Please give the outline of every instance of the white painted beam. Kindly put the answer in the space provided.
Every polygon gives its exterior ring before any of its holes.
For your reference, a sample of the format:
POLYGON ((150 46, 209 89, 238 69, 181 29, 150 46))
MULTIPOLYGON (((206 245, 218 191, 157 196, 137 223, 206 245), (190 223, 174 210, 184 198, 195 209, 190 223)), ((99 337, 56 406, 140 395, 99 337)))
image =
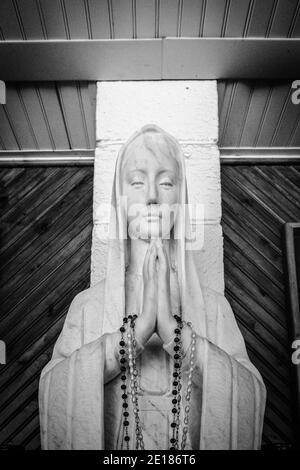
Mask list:
POLYGON ((300 39, 222 38, 163 38, 165 39, 117 40, 18 41, 0 41, 0 61, 1 79, 6 80, 24 81, 65 80, 115 81, 124 80, 222 79, 297 79, 300 75, 300 39))

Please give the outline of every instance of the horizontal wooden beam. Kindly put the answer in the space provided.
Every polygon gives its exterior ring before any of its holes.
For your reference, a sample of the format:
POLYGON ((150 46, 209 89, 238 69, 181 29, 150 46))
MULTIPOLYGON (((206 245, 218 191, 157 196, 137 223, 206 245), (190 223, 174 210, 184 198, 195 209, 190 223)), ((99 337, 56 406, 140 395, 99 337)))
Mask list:
POLYGON ((21 151, 0 151, 0 167, 14 167, 21 166, 19 167, 30 166, 94 166, 94 158, 95 152, 92 150, 83 150, 73 150, 39 151, 35 150, 21 151))
POLYGON ((248 39, 234 38, 190 38, 188 39, 166 39, 164 50, 164 74, 165 78, 188 79, 297 79, 300 75, 300 39, 262 39, 254 38, 248 39))
POLYGON ((0 41, 0 79, 10 81, 45 81, 88 80, 92 81, 103 80, 162 80, 185 79, 296 79, 300 77, 300 39, 220 38, 166 38, 162 39, 86 40, 0 41))
MULTIPOLYGON (((0 151, 0 167, 29 166, 94 166, 95 151, 83 149, 81 150, 39 150, 17 151, 0 151)), ((286 148, 277 147, 271 148, 236 148, 226 147, 220 149, 220 160, 222 165, 251 164, 261 165, 270 164, 276 165, 281 164, 300 164, 300 147, 286 148)))
POLYGON ((257 165, 266 164, 271 164, 275 165, 282 164, 300 164, 300 147, 220 147, 220 152, 221 164, 231 165, 242 164, 253 164, 257 165))

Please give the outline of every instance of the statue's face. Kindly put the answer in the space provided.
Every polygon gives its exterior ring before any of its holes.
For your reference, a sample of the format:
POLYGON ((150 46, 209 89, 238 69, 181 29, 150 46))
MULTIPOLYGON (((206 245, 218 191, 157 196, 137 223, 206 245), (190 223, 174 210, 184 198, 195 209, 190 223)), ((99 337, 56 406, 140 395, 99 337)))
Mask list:
POLYGON ((140 136, 127 148, 122 167, 122 195, 127 197, 127 212, 128 232, 129 238, 139 238, 147 240, 154 238, 170 238, 170 232, 174 224, 178 207, 180 190, 180 182, 179 165, 173 155, 168 143, 162 135, 155 135, 150 136, 140 136))

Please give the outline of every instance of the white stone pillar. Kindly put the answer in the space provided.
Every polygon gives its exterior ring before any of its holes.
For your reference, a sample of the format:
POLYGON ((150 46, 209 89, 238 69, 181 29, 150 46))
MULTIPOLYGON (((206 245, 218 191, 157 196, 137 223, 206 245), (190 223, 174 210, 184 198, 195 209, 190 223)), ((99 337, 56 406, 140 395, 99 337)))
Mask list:
POLYGON ((94 189, 94 223, 91 266, 91 284, 95 284, 105 275, 106 255, 106 244, 97 237, 97 230, 110 219, 100 209, 103 203, 110 204, 111 193, 115 162, 120 147, 132 134, 146 124, 156 124, 178 139, 182 147, 186 160, 187 179, 189 202, 204 204, 204 241, 202 249, 195 254, 202 283, 222 293, 224 292, 223 257, 223 244, 222 229, 220 224, 221 212, 220 159, 217 143, 218 135, 218 119, 217 86, 216 81, 133 81, 131 82, 98 82, 97 92, 96 135, 97 142, 95 158, 94 189))

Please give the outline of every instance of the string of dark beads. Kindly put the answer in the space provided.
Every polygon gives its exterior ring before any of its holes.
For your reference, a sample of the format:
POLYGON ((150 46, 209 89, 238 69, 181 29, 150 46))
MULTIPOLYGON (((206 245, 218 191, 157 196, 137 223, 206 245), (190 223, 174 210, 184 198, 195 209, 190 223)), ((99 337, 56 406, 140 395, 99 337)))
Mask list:
MULTIPOLYGON (((121 384, 121 396, 123 401, 122 405, 123 411, 123 422, 124 440, 126 445, 126 449, 129 450, 129 442, 130 438, 128 434, 129 419, 128 404, 128 392, 127 387, 126 364, 127 361, 126 356, 126 344, 124 335, 126 331, 126 325, 128 321, 127 317, 124 317, 122 326, 120 328, 121 335, 121 339, 119 343, 120 347, 119 353, 120 357, 121 384)), ((123 442, 122 444, 122 450, 123 448, 123 442)))
POLYGON ((172 387, 173 385, 172 394, 172 408, 173 420, 171 424, 172 436, 170 439, 170 450, 177 450, 179 447, 178 442, 179 436, 180 416, 181 394, 181 376, 182 354, 182 349, 181 334, 182 326, 181 317, 175 314, 174 317, 177 322, 177 326, 174 331, 174 353, 173 376, 172 387))
MULTIPOLYGON (((136 351, 135 322, 138 315, 129 315, 123 319, 123 323, 120 329, 121 335, 119 355, 120 353, 121 386, 123 405, 123 435, 127 450, 129 450, 129 445, 130 437, 128 434, 129 420, 127 378, 126 372, 128 367, 131 386, 130 390, 132 401, 135 421, 136 449, 144 449, 144 443, 141 425, 139 417, 138 400, 138 388, 137 381, 138 373, 136 365, 136 351), (127 343, 125 340, 125 334, 127 330, 127 343)), ((170 450, 179 450, 179 434, 180 420, 181 400, 182 378, 181 372, 183 351, 182 349, 181 332, 184 325, 181 315, 173 315, 178 324, 174 330, 174 357, 172 381, 172 410, 173 420, 171 424, 172 437, 170 439, 170 450)), ((191 393, 192 376, 194 365, 195 343, 195 334, 193 331, 192 336, 192 341, 190 365, 190 370, 188 379, 188 392, 186 398, 187 402, 189 402, 191 393)), ((190 408, 189 404, 185 408, 184 426, 181 449, 185 449, 186 436, 188 429, 188 416, 190 408)), ((193 327, 189 322, 188 326, 193 327)))

